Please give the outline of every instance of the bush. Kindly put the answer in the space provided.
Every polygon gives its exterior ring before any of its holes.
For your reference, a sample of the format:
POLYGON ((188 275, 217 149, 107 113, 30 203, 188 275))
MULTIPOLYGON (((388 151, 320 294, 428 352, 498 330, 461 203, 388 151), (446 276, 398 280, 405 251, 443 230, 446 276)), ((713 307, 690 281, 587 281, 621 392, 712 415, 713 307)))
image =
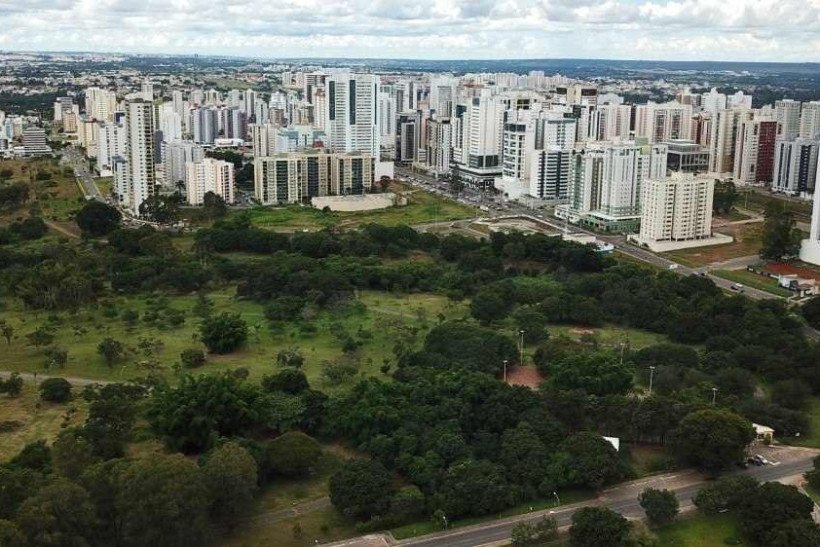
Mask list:
POLYGON ((246 341, 248 333, 247 323, 237 314, 233 314, 225 312, 217 316, 209 316, 204 319, 200 329, 200 333, 203 341, 209 351, 219 354, 224 354, 229 353, 237 349, 246 341))
POLYGON ((320 445, 311 437, 298 431, 284 433, 269 443, 266 452, 267 465, 274 474, 289 477, 303 476, 308 473, 318 460, 322 453, 320 445))
POLYGON ((180 353, 181 364, 187 368, 196 368, 204 365, 206 361, 206 357, 203 351, 198 349, 187 349, 180 353))
POLYGON ((72 396, 72 384, 63 378, 49 378, 40 383, 40 396, 45 401, 59 403, 63 403, 69 401, 72 396))

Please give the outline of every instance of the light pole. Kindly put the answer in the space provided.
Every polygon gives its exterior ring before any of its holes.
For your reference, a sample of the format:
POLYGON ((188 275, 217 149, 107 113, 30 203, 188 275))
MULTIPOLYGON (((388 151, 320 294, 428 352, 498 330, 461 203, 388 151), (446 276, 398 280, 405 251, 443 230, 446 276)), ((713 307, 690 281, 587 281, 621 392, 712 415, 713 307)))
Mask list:
POLYGON ((556 501, 556 505, 560 505, 560 499, 556 491, 553 491, 553 495, 554 495, 556 501))
POLYGON ((503 380, 506 384, 507 380, 507 372, 508 360, 505 359, 503 362, 503 380))
POLYGON ((712 389, 713 396, 712 397, 712 405, 714 406, 716 403, 716 394, 718 390, 718 388, 714 387, 712 389))
POLYGON ((650 370, 649 389, 649 393, 651 396, 652 392, 653 386, 653 381, 655 366, 650 366, 649 368, 650 370))
POLYGON ((524 336, 525 332, 523 329, 519 331, 520 337, 520 366, 524 366, 524 359, 523 355, 524 351, 524 336))

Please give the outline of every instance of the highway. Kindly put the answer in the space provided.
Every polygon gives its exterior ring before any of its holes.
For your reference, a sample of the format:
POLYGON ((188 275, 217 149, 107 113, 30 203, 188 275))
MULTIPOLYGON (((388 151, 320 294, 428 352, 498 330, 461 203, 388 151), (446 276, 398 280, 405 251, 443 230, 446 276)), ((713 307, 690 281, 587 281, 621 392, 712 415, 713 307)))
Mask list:
POLYGON ((102 195, 97 186, 88 168, 88 163, 81 151, 71 145, 63 150, 62 161, 68 164, 74 169, 75 175, 81 186, 84 196, 88 199, 95 199, 101 201, 107 201, 102 195))
MULTIPOLYGON (((648 487, 671 490, 676 494, 683 509, 691 507, 693 498, 707 480, 695 471, 688 470, 631 481, 603 491, 597 499, 540 511, 518 516, 410 539, 397 541, 387 534, 377 534, 343 541, 332 545, 354 547, 377 545, 390 545, 420 547, 473 547, 508 540, 515 525, 522 522, 534 523, 546 516, 555 519, 559 527, 569 526, 574 512, 583 507, 596 506, 609 508, 629 518, 644 518, 644 513, 637 500, 638 494, 648 487)), ((800 457, 772 466, 754 467, 739 472, 754 477, 762 481, 777 481, 801 475, 812 468, 812 458, 816 455, 815 451, 801 449, 800 457)))
MULTIPOLYGON (((549 218, 543 210, 533 209, 511 201, 499 202, 486 193, 468 187, 455 199, 448 190, 448 182, 396 166, 395 172, 406 181, 425 190, 450 197, 463 204, 476 207, 483 206, 487 208, 486 217, 526 216, 555 230, 565 229, 560 220, 549 218)), ((734 282, 709 273, 705 267, 691 268, 629 243, 624 235, 606 235, 597 233, 572 225, 569 229, 574 233, 593 235, 600 240, 614 245, 617 251, 632 258, 685 276, 692 275, 701 275, 710 279, 719 287, 726 290, 733 290, 734 282)), ((745 286, 741 291, 748 297, 756 300, 777 299, 783 300, 784 298, 768 292, 745 286)))

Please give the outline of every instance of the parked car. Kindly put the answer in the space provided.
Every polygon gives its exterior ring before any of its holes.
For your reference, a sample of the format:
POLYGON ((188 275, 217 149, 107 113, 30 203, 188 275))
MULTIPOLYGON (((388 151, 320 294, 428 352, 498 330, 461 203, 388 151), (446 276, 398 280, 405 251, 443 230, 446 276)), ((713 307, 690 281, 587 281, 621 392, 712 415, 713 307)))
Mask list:
POLYGON ((744 291, 744 287, 743 285, 738 283, 733 283, 730 288, 735 291, 739 292, 743 292, 744 291))

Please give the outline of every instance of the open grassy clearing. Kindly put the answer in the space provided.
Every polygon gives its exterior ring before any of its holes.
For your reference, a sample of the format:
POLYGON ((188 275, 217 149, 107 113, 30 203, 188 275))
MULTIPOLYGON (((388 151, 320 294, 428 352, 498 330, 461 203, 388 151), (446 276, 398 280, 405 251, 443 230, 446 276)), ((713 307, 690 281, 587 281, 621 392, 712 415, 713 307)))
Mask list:
POLYGON ((220 543, 224 547, 305 547, 351 537, 358 535, 354 527, 333 508, 327 508, 314 511, 298 516, 279 521, 272 522, 259 519, 242 524, 228 537, 220 543))
POLYGON ((740 527, 734 517, 725 514, 709 517, 698 515, 691 518, 684 518, 672 524, 659 529, 656 533, 659 539, 659 545, 666 547, 722 547, 726 545, 744 546, 749 545, 741 540, 740 527))
POLYGON ((779 286, 775 279, 762 276, 746 270, 714 270, 711 273, 719 277, 773 294, 787 298, 793 295, 791 291, 779 286))
POLYGON ((281 208, 258 207, 250 211, 252 223, 256 226, 281 231, 317 230, 330 227, 343 228, 354 228, 371 223, 376 223, 391 226, 405 224, 409 225, 471 218, 477 216, 477 209, 425 191, 412 190, 404 184, 394 183, 389 190, 405 195, 409 201, 408 205, 380 210, 353 212, 326 212, 305 206, 292 206, 281 208))
POLYGON ((678 250, 661 255, 692 268, 725 261, 736 258, 758 254, 761 246, 762 223, 721 227, 718 231, 723 234, 732 236, 735 241, 727 244, 678 250))
POLYGON ((781 194, 764 193, 755 191, 741 191, 737 203, 738 206, 742 206, 746 209, 760 213, 764 213, 768 206, 774 205, 784 210, 788 210, 795 213, 795 218, 799 221, 809 222, 811 217, 812 202, 789 197, 781 194))
POLYGON ((674 459, 668 454, 663 446, 653 445, 630 445, 628 447, 630 457, 629 462, 639 477, 643 477, 672 470, 676 468, 674 459))
POLYGON ((26 444, 42 439, 52 442, 63 428, 82 424, 86 418, 87 406, 85 402, 80 396, 80 389, 74 388, 75 399, 65 404, 58 404, 41 401, 38 389, 28 379, 21 394, 17 397, 10 397, 4 394, 0 396, 0 422, 10 424, 0 429, 0 462, 4 462, 17 454, 26 444), (17 422, 16 427, 12 427, 11 422, 17 422))
MULTIPOLYGON (((68 366, 48 373, 96 379, 117 380, 143 376, 150 370, 171 378, 181 351, 191 348, 203 348, 197 334, 201 319, 192 312, 197 302, 196 295, 157 298, 117 297, 108 300, 109 307, 86 308, 74 314, 24 310, 11 302, 0 316, 14 327, 15 335, 10 344, 6 345, 2 369, 31 372, 45 370, 44 349, 28 345, 25 335, 47 325, 55 337, 53 346, 69 349, 68 366), (108 336, 122 342, 131 352, 110 370, 96 351, 97 344, 108 336), (185 313, 184 325, 174 328, 144 321, 158 301, 164 301, 169 308, 185 313), (122 320, 124 310, 135 310, 141 318, 132 326, 122 320), (110 317, 106 309, 115 310, 116 316, 110 317)), ((343 331, 362 341, 362 348, 346 358, 359 362, 359 375, 378 375, 386 359, 392 363, 394 345, 399 341, 414 347, 422 342, 425 334, 442 316, 447 319, 463 317, 466 313, 465 305, 452 303, 442 296, 426 294, 398 295, 365 292, 358 295, 358 301, 337 310, 317 312, 310 321, 287 324, 273 331, 264 316, 264 306, 255 302, 236 299, 230 289, 209 293, 214 313, 225 311, 239 313, 250 327, 249 340, 241 350, 227 355, 210 355, 207 364, 195 371, 208 373, 245 367, 255 381, 276 369, 276 355, 281 349, 298 348, 305 358, 304 370, 311 384, 322 390, 332 390, 340 386, 326 384, 321 375, 323 362, 343 359, 342 344, 337 335, 343 331)))

